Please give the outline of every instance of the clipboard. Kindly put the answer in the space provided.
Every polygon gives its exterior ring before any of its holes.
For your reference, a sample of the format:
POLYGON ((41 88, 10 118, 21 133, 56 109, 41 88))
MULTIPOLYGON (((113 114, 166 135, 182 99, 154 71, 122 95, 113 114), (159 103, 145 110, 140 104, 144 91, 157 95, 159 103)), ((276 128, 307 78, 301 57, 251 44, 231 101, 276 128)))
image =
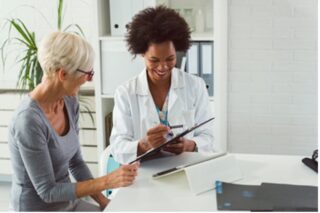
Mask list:
POLYGON ((139 156, 134 160, 129 163, 130 164, 134 163, 135 162, 143 159, 153 154, 154 154, 160 150, 161 150, 161 148, 171 143, 172 143, 177 140, 177 139, 186 135, 192 131, 209 122, 216 118, 213 117, 199 124, 194 125, 194 126, 189 128, 182 132, 178 134, 164 143, 159 146, 154 148, 139 156))

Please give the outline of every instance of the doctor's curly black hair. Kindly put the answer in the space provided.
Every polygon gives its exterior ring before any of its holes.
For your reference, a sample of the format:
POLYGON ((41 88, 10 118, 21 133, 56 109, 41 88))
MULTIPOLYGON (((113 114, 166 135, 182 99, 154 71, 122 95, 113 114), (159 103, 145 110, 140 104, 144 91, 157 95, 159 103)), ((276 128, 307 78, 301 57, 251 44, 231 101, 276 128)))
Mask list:
POLYGON ((150 44, 153 43, 161 43, 167 41, 172 41, 175 47, 176 51, 186 52, 190 46, 190 36, 191 32, 189 27, 187 23, 177 12, 172 9, 168 8, 164 6, 158 6, 145 9, 140 12, 133 17, 132 22, 128 26, 128 34, 126 35, 126 39, 128 47, 129 52, 135 55, 139 54, 143 54, 147 51, 150 44))

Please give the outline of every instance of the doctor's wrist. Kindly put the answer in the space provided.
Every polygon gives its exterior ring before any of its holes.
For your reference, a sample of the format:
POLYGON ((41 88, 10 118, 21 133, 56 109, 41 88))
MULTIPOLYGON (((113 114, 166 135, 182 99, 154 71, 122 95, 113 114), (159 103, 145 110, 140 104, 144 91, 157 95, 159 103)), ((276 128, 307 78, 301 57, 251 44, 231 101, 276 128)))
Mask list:
POLYGON ((195 145, 193 152, 198 152, 198 148, 196 142, 195 145))
POLYGON ((138 143, 138 149, 137 147, 138 151, 137 149, 138 153, 138 156, 145 153, 147 151, 151 148, 147 141, 147 140, 145 137, 141 139, 138 143))
POLYGON ((187 141, 189 142, 189 144, 187 150, 187 151, 192 152, 197 152, 198 150, 198 148, 196 142, 192 140, 187 141))

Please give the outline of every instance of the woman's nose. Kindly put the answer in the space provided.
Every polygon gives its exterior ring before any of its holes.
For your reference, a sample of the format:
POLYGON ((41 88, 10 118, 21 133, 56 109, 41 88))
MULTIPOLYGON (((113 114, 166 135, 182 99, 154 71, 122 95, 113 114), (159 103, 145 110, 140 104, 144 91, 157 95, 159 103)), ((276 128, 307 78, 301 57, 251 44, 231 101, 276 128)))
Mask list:
POLYGON ((162 70, 168 69, 168 66, 166 62, 163 62, 159 64, 159 69, 162 70))

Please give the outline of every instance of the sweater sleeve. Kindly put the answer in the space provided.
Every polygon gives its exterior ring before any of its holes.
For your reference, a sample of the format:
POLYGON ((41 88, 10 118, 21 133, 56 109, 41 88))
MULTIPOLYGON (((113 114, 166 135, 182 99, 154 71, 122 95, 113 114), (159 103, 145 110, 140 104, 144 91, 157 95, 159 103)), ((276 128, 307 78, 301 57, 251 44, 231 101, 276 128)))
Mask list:
POLYGON ((69 167, 70 171, 74 178, 78 181, 82 181, 90 179, 93 179, 93 177, 88 167, 84 161, 81 153, 80 147, 78 147, 78 149, 76 153, 72 158, 69 163, 69 167))
POLYGON ((56 183, 54 171, 47 143, 49 133, 43 122, 37 112, 28 112, 24 111, 18 116, 14 127, 14 139, 16 140, 21 157, 27 173, 37 193, 44 202, 49 203, 65 201, 76 200, 75 183, 56 183))

